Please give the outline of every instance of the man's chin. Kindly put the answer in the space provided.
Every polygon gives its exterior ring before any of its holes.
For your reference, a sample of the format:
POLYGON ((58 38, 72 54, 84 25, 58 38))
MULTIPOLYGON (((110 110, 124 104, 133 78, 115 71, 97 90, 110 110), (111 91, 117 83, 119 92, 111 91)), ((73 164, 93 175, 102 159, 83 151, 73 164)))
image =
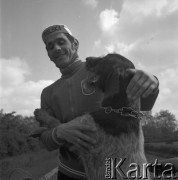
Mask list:
POLYGON ((63 69, 66 68, 69 64, 66 62, 58 62, 60 63, 55 63, 56 67, 61 68, 59 69, 63 69))

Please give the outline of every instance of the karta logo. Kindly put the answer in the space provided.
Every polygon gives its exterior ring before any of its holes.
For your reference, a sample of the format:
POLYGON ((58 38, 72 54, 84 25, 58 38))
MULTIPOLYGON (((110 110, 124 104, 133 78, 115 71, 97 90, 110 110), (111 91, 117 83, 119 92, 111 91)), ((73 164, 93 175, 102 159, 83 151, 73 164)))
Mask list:
POLYGON ((132 163, 128 165, 126 173, 125 170, 124 172, 126 158, 120 158, 118 162, 117 158, 106 158, 105 161, 106 170, 105 173, 105 178, 108 179, 117 179, 118 175, 119 176, 124 179, 148 179, 148 175, 149 169, 150 167, 152 169, 153 175, 155 179, 162 179, 160 178, 169 179, 177 179, 177 176, 175 176, 175 168, 173 164, 171 163, 167 163, 163 165, 160 162, 159 164, 157 159, 156 158, 154 163, 143 163, 142 167, 139 165, 135 163, 132 163), (162 171, 159 170, 161 169, 162 171))

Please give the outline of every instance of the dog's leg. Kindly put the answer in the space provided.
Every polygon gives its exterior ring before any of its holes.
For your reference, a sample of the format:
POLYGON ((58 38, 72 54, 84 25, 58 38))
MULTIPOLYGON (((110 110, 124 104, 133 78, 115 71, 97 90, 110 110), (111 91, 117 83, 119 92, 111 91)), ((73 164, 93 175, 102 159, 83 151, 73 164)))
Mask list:
POLYGON ((39 122, 41 126, 44 126, 48 128, 53 128, 59 125, 60 124, 59 120, 58 120, 55 118, 49 115, 45 110, 41 109, 36 109, 34 112, 35 117, 38 122, 39 122))

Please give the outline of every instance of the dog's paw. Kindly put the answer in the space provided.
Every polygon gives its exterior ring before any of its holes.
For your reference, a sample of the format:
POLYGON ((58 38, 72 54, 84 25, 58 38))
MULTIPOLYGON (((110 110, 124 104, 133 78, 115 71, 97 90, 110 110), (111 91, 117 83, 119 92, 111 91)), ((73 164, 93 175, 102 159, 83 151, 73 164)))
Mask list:
POLYGON ((41 109, 35 109, 34 113, 36 120, 42 124, 46 124, 44 125, 47 126, 49 128, 53 128, 59 125, 61 123, 58 121, 59 120, 50 115, 45 110, 41 109))
POLYGON ((35 109, 34 114, 37 121, 44 123, 48 123, 49 116, 47 112, 45 110, 41 109, 35 109))

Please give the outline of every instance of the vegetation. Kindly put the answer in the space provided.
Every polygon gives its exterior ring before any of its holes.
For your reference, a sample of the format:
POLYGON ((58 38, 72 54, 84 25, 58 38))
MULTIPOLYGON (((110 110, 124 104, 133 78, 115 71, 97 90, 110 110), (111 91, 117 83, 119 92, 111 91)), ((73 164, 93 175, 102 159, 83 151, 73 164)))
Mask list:
POLYGON ((145 138, 145 150, 161 156, 170 157, 178 156, 178 136, 177 121, 174 115, 167 110, 161 110, 160 112, 155 114, 155 116, 154 116, 149 113, 145 113, 143 125, 143 130, 145 138))
POLYGON ((172 141, 172 140, 176 141, 177 140, 178 142, 178 137, 177 122, 175 116, 167 110, 161 110, 160 112, 155 114, 155 116, 154 116, 149 113, 144 113, 143 129, 145 138, 147 142, 161 141, 172 141))
POLYGON ((25 117, 18 115, 14 112, 8 113, 4 113, 3 110, 0 110, 0 179, 6 179, 13 169, 18 168, 26 170, 36 178, 38 178, 42 176, 57 166, 57 157, 58 151, 49 152, 44 149, 42 145, 37 138, 33 138, 29 137, 32 131, 39 127, 39 123, 35 119, 33 116, 29 117, 25 117))
MULTIPOLYGON (((30 138, 29 135, 33 130, 39 127, 38 123, 33 116, 28 117, 24 117, 20 115, 16 115, 15 112, 8 113, 4 113, 3 110, 0 110, 0 159, 11 156, 19 155, 25 153, 39 149, 41 146, 38 140, 33 138, 30 138)), ((158 113, 157 113, 153 116, 151 113, 147 112, 144 113, 143 124, 143 129, 146 143, 155 142, 161 142, 159 141, 170 143, 174 141, 178 141, 178 137, 177 122, 175 116, 167 110, 162 110, 158 113)), ((150 144, 146 147, 150 150, 151 146, 150 144)), ((155 147, 151 148, 155 150, 155 147)))
POLYGON ((0 110, 0 159, 11 156, 13 156, 25 153, 31 151, 33 151, 40 148, 40 144, 38 140, 29 137, 29 135, 33 130, 39 126, 37 121, 32 117, 24 117, 20 115, 15 115, 15 112, 9 113, 3 113, 3 110, 0 110))
POLYGON ((15 156, 9 157, 4 158, 0 160, 0 180, 7 180, 9 176, 13 171, 13 170, 18 169, 24 170, 33 177, 35 178, 33 179, 38 179, 43 176, 56 167, 57 167, 58 163, 58 150, 50 152, 44 149, 44 148, 36 151, 30 152, 23 154, 15 156))
MULTIPOLYGON (((38 123, 33 116, 25 117, 18 115, 14 112, 8 113, 4 113, 3 110, 0 110, 0 179, 4 176, 8 174, 13 168, 22 168, 27 170, 36 177, 39 177, 56 166, 57 166, 57 152, 48 152, 44 150, 38 139, 33 138, 29 137, 29 136, 33 130, 39 127, 38 123)), ((143 124, 143 130, 145 138, 145 148, 146 152, 152 152, 152 154, 159 156, 171 157, 178 156, 178 135, 177 122, 175 116, 167 110, 163 110, 153 116, 151 113, 147 112, 144 113, 143 124)))

